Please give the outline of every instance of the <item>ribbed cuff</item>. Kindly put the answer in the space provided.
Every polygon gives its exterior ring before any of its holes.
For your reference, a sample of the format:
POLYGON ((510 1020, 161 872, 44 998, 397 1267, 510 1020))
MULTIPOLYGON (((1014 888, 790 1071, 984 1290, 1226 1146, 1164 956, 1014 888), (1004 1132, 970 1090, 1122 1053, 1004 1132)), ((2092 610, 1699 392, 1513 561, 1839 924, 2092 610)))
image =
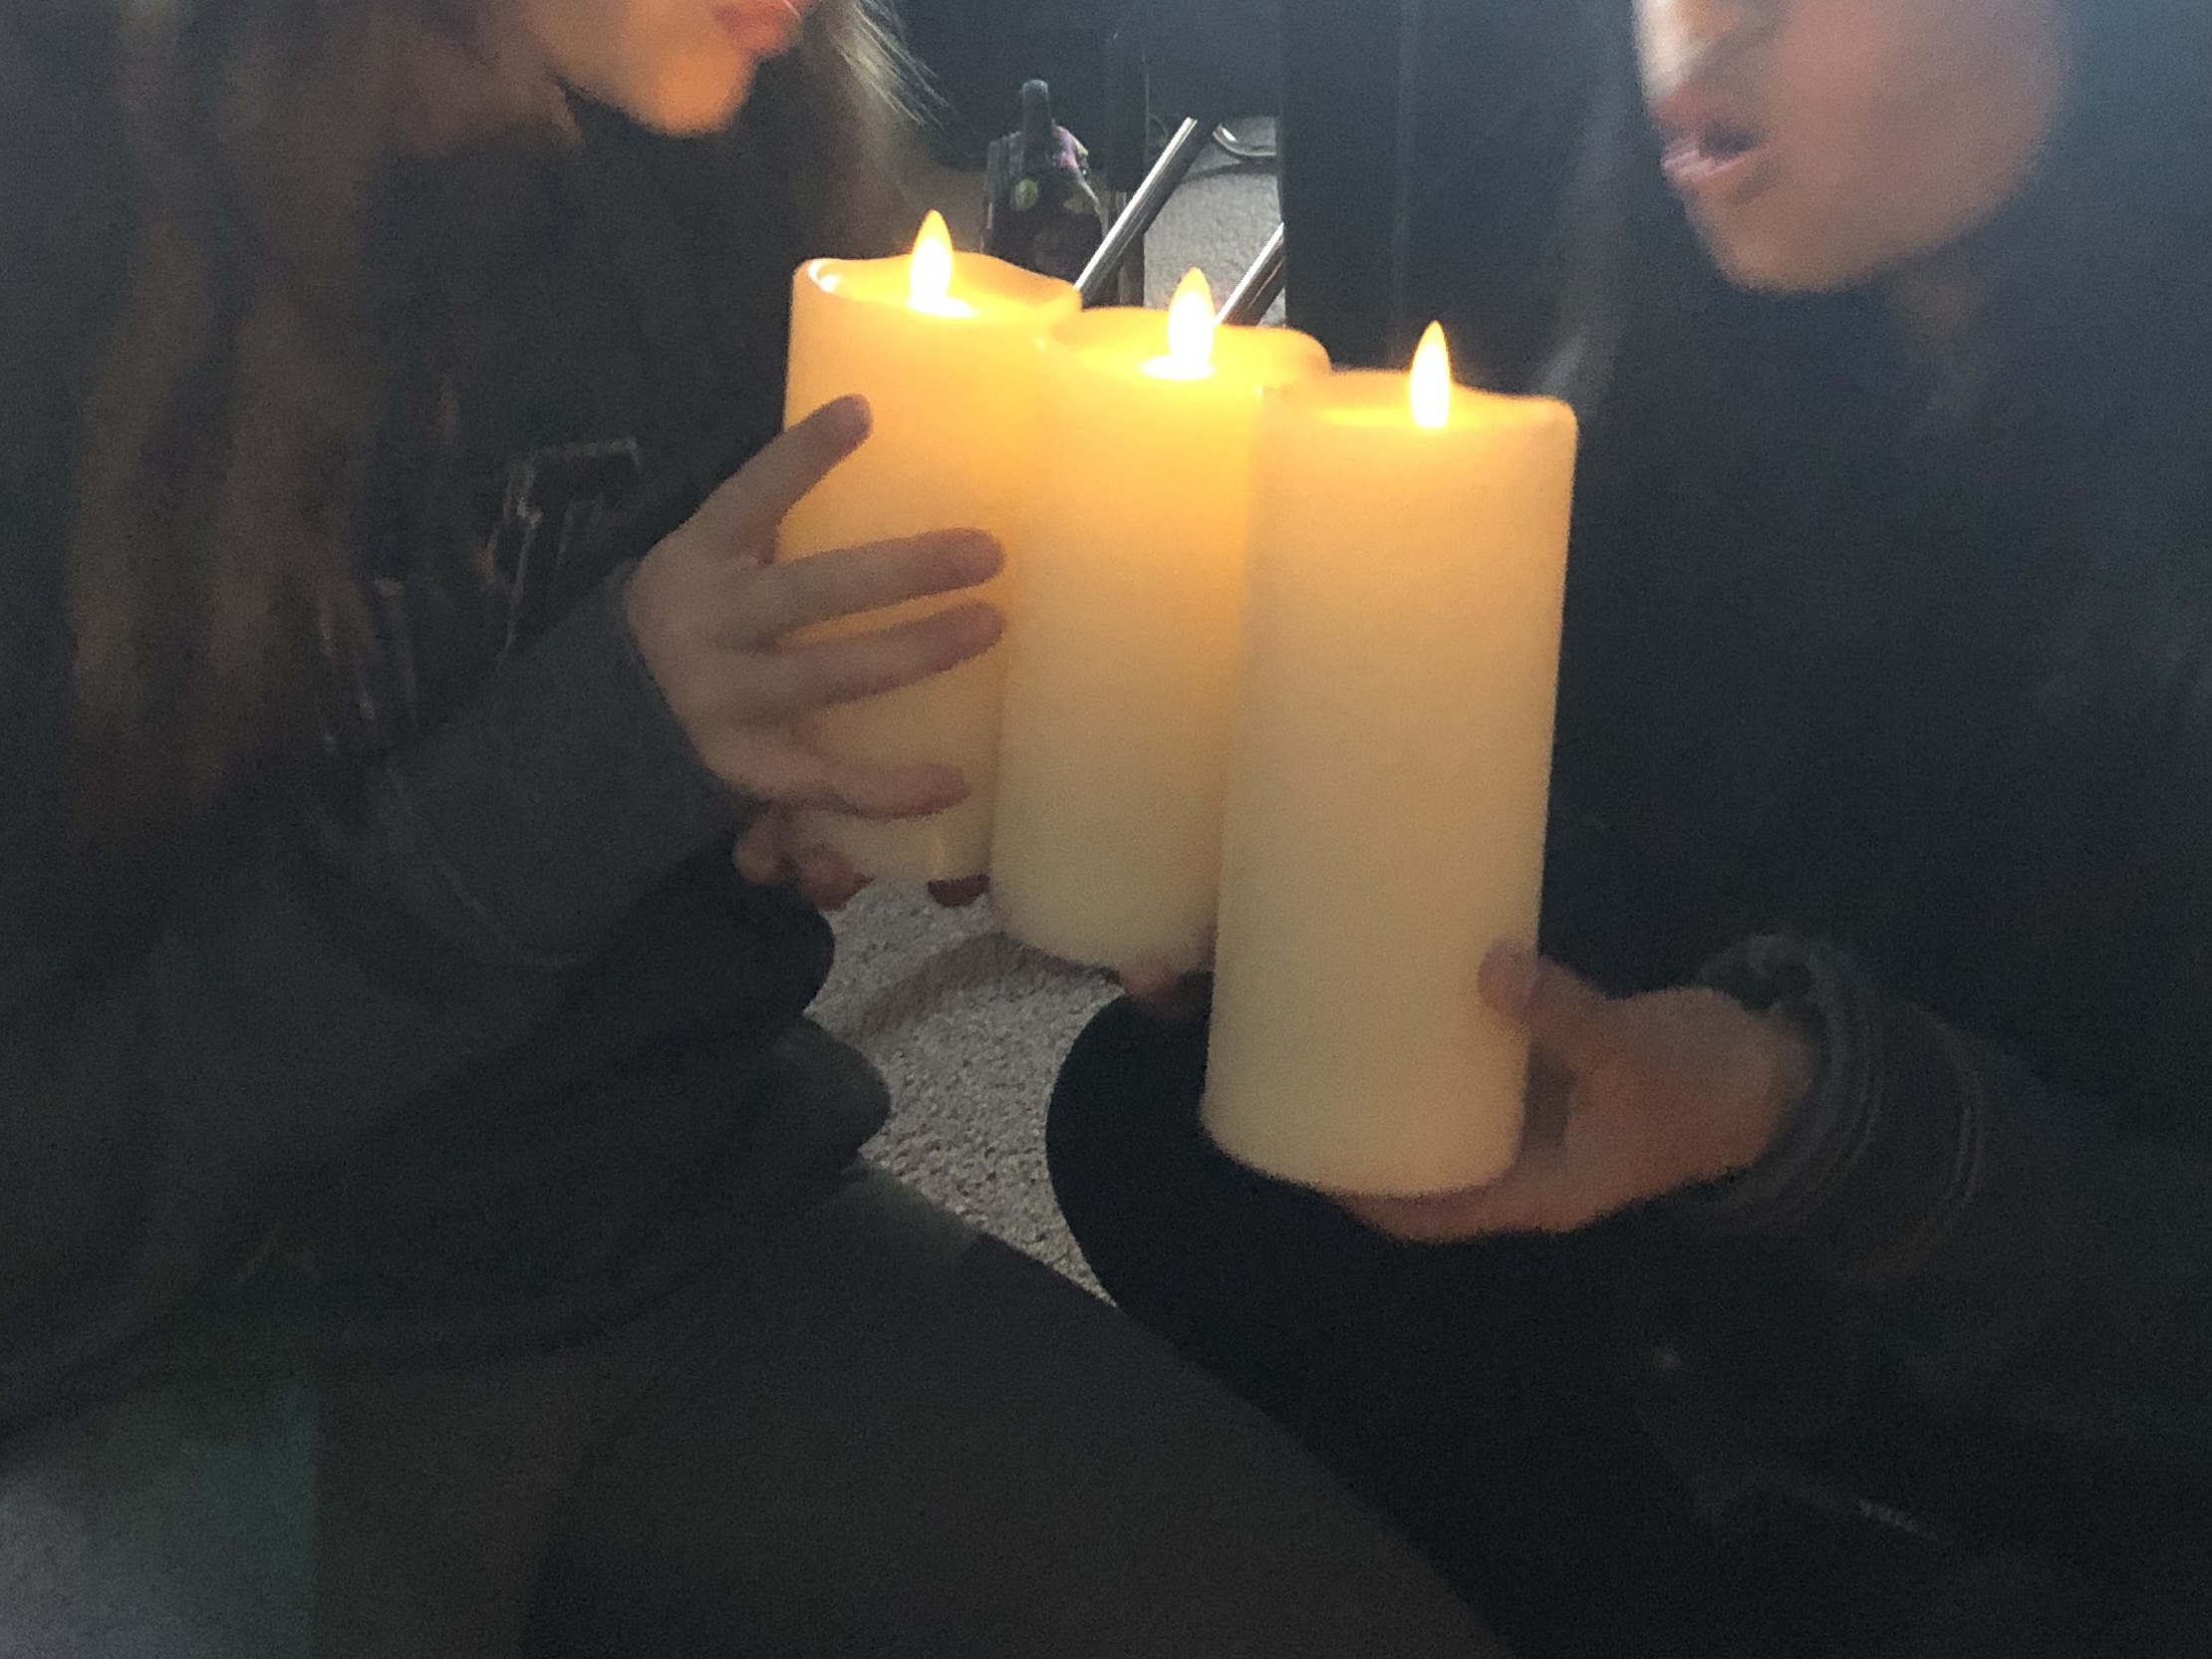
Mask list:
POLYGON ((394 768, 395 781, 429 832, 446 875, 474 916, 520 956, 536 961, 586 956, 675 867, 718 838, 740 834, 761 808, 730 790, 701 763, 635 647, 625 614, 624 595, 632 565, 615 571, 532 646, 500 665, 474 700, 394 768))
POLYGON ((1761 1162, 1741 1175, 1686 1198, 1683 1211, 1706 1228, 1802 1247, 1831 1279, 1871 1286, 1894 1284, 1920 1271, 1950 1240, 1980 1184, 1986 1131, 1979 1074, 1954 1033, 1918 1007, 1887 1001, 1867 973, 1848 954, 1822 943, 1762 938, 1710 964, 1701 979, 1759 1011, 1780 1013, 1803 1025, 1819 1055, 1812 1085, 1761 1162))

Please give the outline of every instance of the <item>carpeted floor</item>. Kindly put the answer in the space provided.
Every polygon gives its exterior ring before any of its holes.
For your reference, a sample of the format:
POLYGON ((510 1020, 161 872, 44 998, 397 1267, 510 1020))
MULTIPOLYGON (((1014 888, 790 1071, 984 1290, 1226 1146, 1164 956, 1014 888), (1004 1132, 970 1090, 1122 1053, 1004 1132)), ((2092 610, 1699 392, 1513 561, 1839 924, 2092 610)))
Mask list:
MULTIPOLYGON (((296 1391, 243 1405, 215 1424, 167 1396, 148 1397, 91 1420, 58 1425, 0 1448, 0 1659, 299 1659, 303 1653, 312 1499, 312 1405, 296 1391)), ((992 932, 988 908, 945 914, 918 893, 882 889, 865 895, 837 922, 841 958, 816 1012, 874 1057, 893 1087, 897 1116, 871 1155, 977 1224, 1079 1277, 1085 1276, 1046 1188, 1041 1149, 1043 1106, 1053 1072, 1084 1019, 1112 993, 1104 977, 1052 963, 992 932)), ((1162 304, 1187 267, 1198 264, 1224 295, 1264 242, 1277 217, 1272 176, 1219 158, 1193 175, 1154 230, 1147 273, 1155 304, 1162 304)), ((946 204, 959 210, 968 181, 948 178, 946 204)))
POLYGON ((865 893, 838 922, 840 964, 814 1012, 824 1024, 871 1055, 895 1097, 894 1122, 869 1150, 872 1159, 993 1234, 1088 1282, 1047 1188, 1042 1152, 1043 1106, 1058 1063, 1086 1019, 1114 993, 1108 978, 1028 952, 995 930, 986 905, 951 914, 910 890, 865 893))

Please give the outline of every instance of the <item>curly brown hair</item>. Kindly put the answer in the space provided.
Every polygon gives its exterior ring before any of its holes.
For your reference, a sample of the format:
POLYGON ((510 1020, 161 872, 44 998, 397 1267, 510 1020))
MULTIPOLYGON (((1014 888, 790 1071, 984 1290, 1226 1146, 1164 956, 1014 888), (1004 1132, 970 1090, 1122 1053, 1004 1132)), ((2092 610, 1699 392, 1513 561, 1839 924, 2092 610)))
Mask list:
MULTIPOLYGON (((375 650, 355 572, 355 514, 390 390, 433 342, 393 340, 379 326, 364 238, 365 205, 381 168, 410 148, 408 64, 424 39, 473 52, 472 19, 447 0, 11 0, 0 6, 0 97, 60 73, 72 82, 108 161, 80 156, 69 215, 105 226, 106 286, 67 372, 74 417, 65 579, 71 646, 59 826, 73 861, 92 863, 105 886, 135 863, 133 886, 203 858, 241 819, 258 783, 348 728, 375 650)), ((880 248, 909 86, 897 42, 872 0, 825 0, 794 57, 773 66, 723 143, 753 153, 749 189, 772 177, 781 202, 730 200, 730 215, 774 226, 760 258, 880 248)), ((534 142, 566 142, 552 97, 510 118, 534 142)))

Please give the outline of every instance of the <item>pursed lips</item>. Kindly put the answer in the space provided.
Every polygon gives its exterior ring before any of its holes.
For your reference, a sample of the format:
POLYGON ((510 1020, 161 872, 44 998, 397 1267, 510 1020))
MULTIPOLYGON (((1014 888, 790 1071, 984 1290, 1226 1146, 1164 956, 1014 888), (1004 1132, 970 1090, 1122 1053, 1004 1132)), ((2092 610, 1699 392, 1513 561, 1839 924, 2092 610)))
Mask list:
POLYGON ((740 49, 755 57, 772 57, 790 49, 803 29, 804 18, 798 7, 785 0, 753 0, 746 4, 727 4, 715 7, 712 14, 716 22, 740 49))
POLYGON ((1694 78, 1680 81, 1650 106, 1651 117, 1664 144, 1664 163, 1670 183, 1686 194, 1704 196, 1747 179, 1764 146, 1764 136, 1743 111, 1709 82, 1694 78))

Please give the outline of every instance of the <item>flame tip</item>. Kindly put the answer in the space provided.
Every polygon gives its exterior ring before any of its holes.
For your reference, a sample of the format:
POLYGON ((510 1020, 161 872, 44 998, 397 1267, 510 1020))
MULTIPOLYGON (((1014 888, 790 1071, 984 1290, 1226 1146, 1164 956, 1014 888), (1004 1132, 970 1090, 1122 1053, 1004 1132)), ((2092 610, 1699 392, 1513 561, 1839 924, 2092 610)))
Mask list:
POLYGON ((1416 424, 1427 429, 1440 429, 1450 423, 1454 387, 1448 343, 1440 322, 1432 322, 1423 337, 1413 363, 1409 387, 1412 412, 1416 424))
POLYGON ((1168 354, 1163 364, 1172 367, 1174 378, 1199 379, 1211 373, 1217 324, 1211 288, 1203 271, 1193 267, 1183 279, 1170 306, 1167 321, 1168 354))
POLYGON ((941 315, 965 315, 968 308, 951 298, 956 263, 948 225, 941 210, 931 209, 924 220, 914 246, 910 269, 910 303, 915 310, 941 315))

